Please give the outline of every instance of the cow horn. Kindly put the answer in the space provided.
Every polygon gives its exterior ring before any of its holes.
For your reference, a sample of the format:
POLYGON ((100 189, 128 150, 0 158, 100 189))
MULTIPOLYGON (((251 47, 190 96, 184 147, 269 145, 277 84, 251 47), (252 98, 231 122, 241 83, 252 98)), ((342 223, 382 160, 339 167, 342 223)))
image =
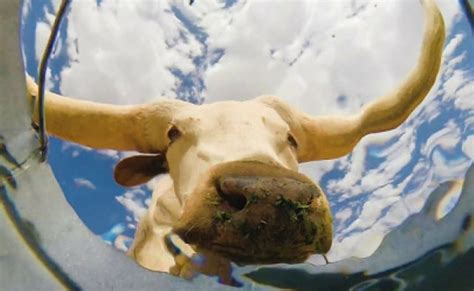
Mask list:
MULTIPOLYGON (((169 124, 176 112, 192 104, 177 100, 165 100, 149 104, 137 105, 118 105, 104 104, 65 97, 46 91, 45 96, 46 128, 48 133, 59 138, 94 148, 102 148, 120 150, 131 150, 146 153, 152 153, 165 152, 167 144, 166 132, 170 126, 169 124)), ((34 101, 37 91, 37 86, 32 79, 28 77, 27 84, 30 100, 37 106, 34 101)), ((34 110, 33 117, 34 122, 38 123, 38 110, 34 110)))
POLYGON ((338 158, 349 153, 361 139, 367 134, 386 131, 396 128, 407 119, 410 114, 422 101, 428 93, 435 82, 440 68, 445 37, 445 27, 442 15, 433 0, 421 0, 426 16, 423 42, 420 56, 416 66, 405 81, 393 92, 375 100, 362 108, 361 112, 351 116, 327 116, 313 117, 293 108, 273 97, 263 96, 260 100, 275 109, 289 124, 292 131, 299 143, 298 158, 300 162, 338 158))

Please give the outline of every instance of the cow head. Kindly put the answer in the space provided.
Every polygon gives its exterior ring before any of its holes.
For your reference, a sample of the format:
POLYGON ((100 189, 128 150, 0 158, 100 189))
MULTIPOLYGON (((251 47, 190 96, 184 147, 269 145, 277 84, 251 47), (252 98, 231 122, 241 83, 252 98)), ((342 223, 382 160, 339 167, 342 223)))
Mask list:
MULTIPOLYGON (((332 226, 331 215, 325 195, 311 180, 298 172, 299 155, 305 147, 290 120, 286 120, 272 105, 279 100, 272 97, 262 97, 251 101, 235 102, 230 101, 198 106, 171 100, 176 107, 163 129, 153 127, 160 122, 151 122, 147 131, 151 146, 158 141, 165 141, 164 148, 157 150, 164 154, 135 156, 122 160, 116 168, 116 181, 128 186, 144 182, 163 170, 165 164, 174 183, 174 190, 183 207, 181 218, 176 222, 175 231, 188 243, 196 245, 200 248, 217 252, 239 262, 299 262, 313 252, 325 252, 330 248, 332 237, 332 226)), ((146 118, 153 118, 157 113, 150 112, 146 118)), ((147 110, 156 106, 162 106, 158 103, 149 106, 147 110)))
MULTIPOLYGON (((298 163, 337 158, 349 153, 363 136, 372 133, 390 130, 402 123, 427 94, 435 81, 440 65, 445 33, 442 16, 433 1, 422 1, 427 14, 422 51, 417 64, 405 82, 392 93, 377 99, 352 116, 328 116, 314 117, 297 110, 276 97, 266 96, 243 102, 226 101, 203 105, 195 105, 176 100, 167 100, 143 105, 129 106, 108 105, 70 99, 52 93, 47 95, 46 104, 47 130, 58 137, 92 147, 139 151, 144 154, 126 158, 117 165, 115 175, 117 181, 124 186, 134 186, 145 182, 161 173, 169 172, 174 184, 174 190, 182 206, 181 215, 174 225, 174 230, 184 241, 204 250, 216 252, 236 262, 251 263, 301 262, 313 253, 325 253, 330 249, 332 238, 332 218, 326 197, 319 186, 298 171, 298 163)), ((35 85, 30 83, 30 92, 35 92, 35 85)))

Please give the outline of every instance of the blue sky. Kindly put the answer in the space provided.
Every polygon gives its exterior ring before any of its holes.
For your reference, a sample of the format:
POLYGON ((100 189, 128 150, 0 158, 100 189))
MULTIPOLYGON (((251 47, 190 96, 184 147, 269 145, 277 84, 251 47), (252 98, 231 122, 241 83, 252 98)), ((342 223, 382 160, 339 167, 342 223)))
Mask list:
MULTIPOLYGON (((149 1, 118 2, 104 1, 74 1, 60 31, 60 37, 50 62, 49 83, 51 90, 80 98, 120 104, 141 103, 162 95, 198 103, 231 99, 242 100, 270 92, 281 96, 294 105, 314 114, 354 112, 370 100, 396 86, 416 60, 421 35, 422 17, 417 1, 403 1, 384 3, 366 0, 354 6, 347 3, 323 1, 286 3, 233 1, 221 2, 197 1, 191 8, 182 1, 157 4, 149 1)), ((328 195, 335 218, 336 237, 333 258, 340 259, 349 253, 362 255, 370 253, 385 234, 410 214, 419 210, 430 191, 443 181, 461 178, 474 157, 474 111, 473 94, 474 64, 473 37, 469 24, 455 1, 439 1, 448 24, 448 38, 442 75, 429 97, 400 129, 365 138, 351 155, 340 159, 303 165, 301 170, 319 183, 328 195)), ((148 185, 132 190, 118 186, 113 180, 113 167, 124 154, 111 151, 99 152, 51 138, 49 160, 67 199, 87 226, 98 235, 114 230, 132 237, 137 217, 143 211, 151 193, 148 185)), ((22 28, 22 41, 28 74, 36 76, 39 48, 47 35, 54 7, 49 0, 28 1, 22 28)))

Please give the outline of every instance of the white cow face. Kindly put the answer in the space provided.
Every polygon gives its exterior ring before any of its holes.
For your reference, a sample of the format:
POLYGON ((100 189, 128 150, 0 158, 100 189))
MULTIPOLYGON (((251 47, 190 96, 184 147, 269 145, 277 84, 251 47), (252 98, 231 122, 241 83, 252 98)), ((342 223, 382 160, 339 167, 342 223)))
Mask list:
MULTIPOLYGON (((175 225, 175 230, 184 240, 200 249, 211 250, 238 262, 300 262, 313 252, 327 252, 331 244, 332 234, 331 215, 325 195, 311 180, 298 172, 298 142, 292 132, 290 126, 274 108, 258 100, 235 102, 230 101, 198 106, 189 105, 186 109, 175 113, 169 123, 166 134, 167 143, 166 163, 174 185, 174 191, 182 206, 181 216, 175 225)), ((153 155, 126 159, 116 168, 121 180, 129 179, 119 172, 128 172, 138 176, 140 170, 145 171, 143 177, 153 177, 155 170, 162 171, 164 159, 158 159, 153 155), (149 166, 130 167, 130 161, 141 161, 149 166)))

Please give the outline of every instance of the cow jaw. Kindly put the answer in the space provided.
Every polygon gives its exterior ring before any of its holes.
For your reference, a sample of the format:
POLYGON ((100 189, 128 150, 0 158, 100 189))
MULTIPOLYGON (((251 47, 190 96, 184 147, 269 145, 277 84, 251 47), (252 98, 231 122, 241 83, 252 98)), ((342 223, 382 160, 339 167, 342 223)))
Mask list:
POLYGON ((308 178, 297 172, 259 162, 246 162, 239 161, 219 164, 211 168, 203 182, 197 187, 195 192, 185 202, 183 214, 175 225, 174 230, 185 242, 195 245, 198 249, 215 252, 237 263, 295 263, 304 261, 310 254, 328 252, 332 242, 332 218, 326 197, 319 187, 308 178))

